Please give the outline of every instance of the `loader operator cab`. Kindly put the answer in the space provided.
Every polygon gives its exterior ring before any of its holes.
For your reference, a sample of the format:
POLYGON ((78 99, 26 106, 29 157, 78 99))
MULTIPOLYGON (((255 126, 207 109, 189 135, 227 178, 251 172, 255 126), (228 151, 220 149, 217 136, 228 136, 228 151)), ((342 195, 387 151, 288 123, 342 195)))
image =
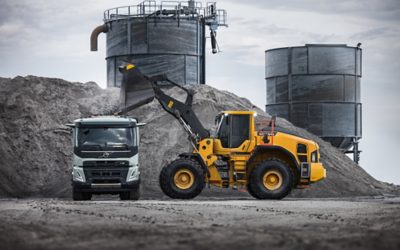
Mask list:
POLYGON ((237 148, 241 146, 245 141, 250 139, 250 121, 251 115, 247 112, 243 114, 238 113, 234 114, 223 112, 216 117, 217 130, 215 136, 216 139, 219 139, 223 148, 237 148))

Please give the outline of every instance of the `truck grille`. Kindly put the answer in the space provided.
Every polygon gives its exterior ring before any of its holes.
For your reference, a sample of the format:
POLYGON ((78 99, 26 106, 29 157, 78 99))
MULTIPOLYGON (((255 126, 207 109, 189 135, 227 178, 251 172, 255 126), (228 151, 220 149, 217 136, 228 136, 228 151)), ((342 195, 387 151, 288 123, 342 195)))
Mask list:
POLYGON ((129 161, 84 161, 83 163, 83 167, 93 167, 104 168, 102 167, 110 168, 119 167, 117 168, 125 167, 129 167, 129 161))
POLYGON ((125 183, 126 181, 127 176, 128 172, 128 167, 118 167, 114 164, 110 164, 106 165, 105 163, 102 167, 100 164, 96 165, 97 166, 91 165, 88 166, 84 164, 83 168, 87 183, 125 183))
POLYGON ((91 177, 120 177, 121 175, 121 171, 106 171, 100 170, 98 171, 92 171, 91 175, 93 176, 91 177))
POLYGON ((92 179, 92 184, 100 184, 115 183, 121 183, 119 179, 94 179, 93 181, 92 179))

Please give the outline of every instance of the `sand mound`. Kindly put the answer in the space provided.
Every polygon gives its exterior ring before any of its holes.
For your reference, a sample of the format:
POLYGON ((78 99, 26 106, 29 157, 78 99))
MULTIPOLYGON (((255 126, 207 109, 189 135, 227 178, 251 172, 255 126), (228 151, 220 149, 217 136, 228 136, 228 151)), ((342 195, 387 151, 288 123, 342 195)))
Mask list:
POLYGON ((70 131, 63 125, 80 117, 87 116, 100 111, 105 112, 114 108, 109 99, 117 99, 119 95, 115 90, 103 90, 94 83, 72 83, 57 79, 30 76, 11 79, 0 78, 0 194, 10 196, 22 197, 29 196, 64 196, 70 192, 71 152, 71 146, 70 131))
MULTIPOLYGON (((85 117, 95 114, 109 114, 117 110, 119 89, 101 89, 94 83, 72 83, 57 79, 29 76, 10 79, 0 77, 0 195, 15 197, 40 196, 63 197, 70 195, 70 179, 72 151, 69 130, 63 125, 80 117, 85 117)), ((144 197, 158 197, 162 195, 158 183, 158 175, 163 165, 176 158, 179 153, 189 151, 190 147, 184 131, 174 118, 162 110, 157 101, 145 105, 129 114, 148 124, 141 131, 140 161, 142 176, 142 188, 144 197)), ((321 148, 322 160, 328 170, 328 178, 324 181, 314 185, 309 190, 296 190, 292 195, 298 197, 339 197, 392 194, 398 192, 398 187, 377 181, 351 160, 329 144, 301 129, 295 127, 285 120, 278 119, 278 125, 294 130, 303 136, 317 141, 321 148)), ((226 91, 217 90, 209 86, 195 86, 196 94, 194 100, 194 109, 206 128, 213 128, 215 115, 220 111, 233 109, 242 110, 256 110, 260 115, 269 116, 246 100, 226 91)), ((226 191, 210 192, 206 189, 203 195, 208 196, 223 193, 227 195, 242 195, 238 193, 226 191)), ((183 97, 175 88, 169 91, 179 98, 183 97)))

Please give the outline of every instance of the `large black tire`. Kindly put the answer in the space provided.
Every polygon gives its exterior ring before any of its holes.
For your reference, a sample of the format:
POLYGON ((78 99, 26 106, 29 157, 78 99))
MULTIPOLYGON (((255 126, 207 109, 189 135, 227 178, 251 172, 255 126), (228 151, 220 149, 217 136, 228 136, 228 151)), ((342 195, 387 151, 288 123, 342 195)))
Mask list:
POLYGON ((140 187, 136 188, 130 191, 122 192, 120 194, 120 200, 139 200, 140 196, 140 188, 138 188, 140 187))
POLYGON ((74 201, 80 201, 91 200, 92 196, 92 194, 88 192, 81 192, 75 188, 73 188, 73 192, 72 197, 74 201))
POLYGON ((252 190, 250 186, 250 184, 248 181, 247 187, 246 185, 248 193, 252 196, 255 197, 255 195, 252 190))
POLYGON ((291 192, 293 185, 293 173, 289 166, 286 165, 286 163, 277 159, 272 159, 263 162, 254 168, 250 174, 248 186, 247 186, 249 194, 258 199, 281 199, 287 196, 291 192), (267 176, 270 176, 274 182, 267 181, 267 176))
POLYGON ((159 179, 160 186, 164 194, 165 194, 171 198, 178 199, 191 199, 195 197, 201 193, 205 185, 205 181, 204 172, 202 168, 199 163, 195 160, 186 158, 181 158, 174 161, 168 165, 163 168, 160 174, 159 179), (179 183, 175 180, 179 178, 179 173, 183 171, 184 176, 185 170, 188 174, 186 174, 185 178, 190 178, 186 186, 185 186, 185 182, 179 183), (193 178, 192 183, 190 177, 193 178), (192 172, 192 177, 189 176, 192 172), (182 188, 183 185, 185 188, 182 188), (178 186, 181 185, 181 187, 178 186))

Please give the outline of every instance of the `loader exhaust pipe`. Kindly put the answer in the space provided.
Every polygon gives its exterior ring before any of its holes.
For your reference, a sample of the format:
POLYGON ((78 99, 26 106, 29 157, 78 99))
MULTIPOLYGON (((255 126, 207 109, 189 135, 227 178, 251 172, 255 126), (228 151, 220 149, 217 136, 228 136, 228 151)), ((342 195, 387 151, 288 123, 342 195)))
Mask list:
POLYGON ((108 28, 106 24, 104 24, 102 25, 97 27, 92 31, 90 39, 90 50, 93 51, 97 51, 98 49, 98 37, 100 33, 106 33, 108 30, 108 28))

